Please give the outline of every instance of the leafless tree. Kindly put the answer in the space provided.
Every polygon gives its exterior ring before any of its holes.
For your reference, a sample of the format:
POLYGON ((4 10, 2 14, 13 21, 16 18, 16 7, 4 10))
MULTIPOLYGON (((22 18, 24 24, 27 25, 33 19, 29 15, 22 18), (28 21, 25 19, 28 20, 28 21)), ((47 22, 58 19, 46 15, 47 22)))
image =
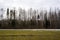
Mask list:
POLYGON ((9 8, 7 8, 7 19, 9 19, 9 8))

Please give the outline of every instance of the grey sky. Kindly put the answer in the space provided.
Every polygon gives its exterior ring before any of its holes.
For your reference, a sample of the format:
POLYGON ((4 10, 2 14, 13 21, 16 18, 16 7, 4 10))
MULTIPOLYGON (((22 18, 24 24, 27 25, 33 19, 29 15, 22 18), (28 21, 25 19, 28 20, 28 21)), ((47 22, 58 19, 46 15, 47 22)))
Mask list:
POLYGON ((47 8, 52 7, 52 8, 56 7, 60 7, 60 0, 0 0, 0 8, 3 8, 1 7, 5 8, 10 7, 8 8, 14 7, 18 8, 19 7, 28 9, 29 8, 33 8, 37 9, 42 8, 47 8))

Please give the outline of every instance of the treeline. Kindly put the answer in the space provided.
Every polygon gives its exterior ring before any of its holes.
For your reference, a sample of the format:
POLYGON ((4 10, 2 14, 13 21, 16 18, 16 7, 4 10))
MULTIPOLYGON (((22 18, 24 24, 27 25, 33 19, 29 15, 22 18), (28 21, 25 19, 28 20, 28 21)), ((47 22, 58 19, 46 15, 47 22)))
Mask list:
MULTIPOLYGON (((27 10, 20 8, 19 10, 13 9, 11 9, 7 8, 6 11, 6 19, 3 19, 4 16, 2 15, 0 15, 1 20, 0 21, 0 29, 60 29, 60 9, 55 8, 55 10, 52 10, 51 7, 49 11, 45 10, 36 10, 31 8, 28 10, 27 10)), ((0 10, 3 14, 3 10, 5 9, 2 9, 0 10)))

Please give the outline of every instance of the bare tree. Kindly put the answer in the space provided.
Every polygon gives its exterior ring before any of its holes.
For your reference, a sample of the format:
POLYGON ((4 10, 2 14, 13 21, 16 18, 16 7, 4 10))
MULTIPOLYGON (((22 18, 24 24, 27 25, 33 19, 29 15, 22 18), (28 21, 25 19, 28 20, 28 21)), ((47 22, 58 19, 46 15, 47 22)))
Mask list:
POLYGON ((1 10, 0 14, 1 20, 3 19, 4 9, 2 7, 1 9, 0 12, 1 10))
POLYGON ((7 8, 7 19, 9 19, 9 8, 7 8))
POLYGON ((32 16, 32 11, 33 11, 31 7, 29 10, 28 16, 29 14, 29 20, 31 20, 32 16))
POLYGON ((59 19, 60 21, 60 9, 58 12, 59 19))
POLYGON ((36 20, 36 10, 34 10, 32 14, 33 14, 32 19, 32 20, 36 20))
POLYGON ((13 17, 15 21, 16 15, 15 17, 16 12, 15 8, 14 10, 13 17))
POLYGON ((26 21, 26 12, 27 11, 23 10, 24 21, 26 21))
POLYGON ((13 16, 13 10, 10 10, 10 20, 12 20, 13 16))
POLYGON ((20 8, 19 11, 19 20, 21 20, 22 16, 22 8, 20 8))

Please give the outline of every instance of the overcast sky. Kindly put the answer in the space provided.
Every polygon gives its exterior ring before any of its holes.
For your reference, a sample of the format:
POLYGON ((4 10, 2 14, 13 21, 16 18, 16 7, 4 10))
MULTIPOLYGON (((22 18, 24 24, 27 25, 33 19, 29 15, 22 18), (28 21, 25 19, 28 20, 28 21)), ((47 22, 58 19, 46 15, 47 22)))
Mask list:
POLYGON ((10 8, 14 7, 19 8, 19 7, 27 9, 29 8, 33 8, 37 9, 42 8, 47 8, 52 7, 52 8, 56 7, 60 7, 60 0, 0 0, 0 8, 5 8, 9 7, 10 8))

